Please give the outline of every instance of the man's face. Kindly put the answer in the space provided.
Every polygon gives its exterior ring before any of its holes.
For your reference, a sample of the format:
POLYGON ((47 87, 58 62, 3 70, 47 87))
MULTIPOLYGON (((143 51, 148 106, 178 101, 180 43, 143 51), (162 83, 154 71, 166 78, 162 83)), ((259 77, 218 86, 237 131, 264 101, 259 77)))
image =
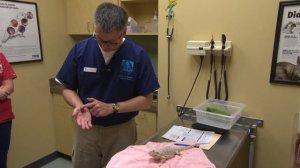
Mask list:
POLYGON ((126 29, 125 29, 121 31, 114 31, 109 33, 105 33, 101 31, 101 29, 97 26, 95 26, 95 31, 93 36, 94 36, 98 43, 105 52, 108 52, 116 50, 121 46, 123 37, 126 35, 126 29))

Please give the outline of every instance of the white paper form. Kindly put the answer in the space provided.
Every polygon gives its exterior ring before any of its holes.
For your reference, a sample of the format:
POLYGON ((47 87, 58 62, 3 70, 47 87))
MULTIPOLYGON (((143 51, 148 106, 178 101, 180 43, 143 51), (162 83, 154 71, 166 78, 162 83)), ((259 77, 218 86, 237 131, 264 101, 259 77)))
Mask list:
POLYGON ((210 143, 211 140, 214 134, 214 132, 210 131, 203 131, 195 129, 185 127, 181 126, 173 125, 162 137, 164 138, 175 141, 192 142, 198 142, 196 143, 206 144, 210 143))

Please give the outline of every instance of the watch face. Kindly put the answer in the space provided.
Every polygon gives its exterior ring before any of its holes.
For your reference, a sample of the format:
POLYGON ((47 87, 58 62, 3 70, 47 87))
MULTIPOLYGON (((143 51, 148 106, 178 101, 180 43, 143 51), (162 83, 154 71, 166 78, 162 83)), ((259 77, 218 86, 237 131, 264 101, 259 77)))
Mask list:
POLYGON ((113 109, 115 112, 119 112, 118 111, 120 108, 119 104, 115 103, 114 105, 113 103, 113 109))

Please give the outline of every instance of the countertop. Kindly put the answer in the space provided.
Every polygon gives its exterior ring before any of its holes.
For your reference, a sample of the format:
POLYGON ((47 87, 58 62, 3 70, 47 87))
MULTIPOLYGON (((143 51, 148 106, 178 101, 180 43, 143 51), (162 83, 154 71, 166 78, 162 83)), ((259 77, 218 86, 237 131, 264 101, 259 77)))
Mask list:
MULTIPOLYGON (((62 85, 55 80, 55 78, 50 78, 49 81, 50 92, 53 94, 55 93, 56 94, 61 94, 63 87, 63 85, 62 85)), ((157 108, 158 110, 157 103, 158 105, 157 98, 157 91, 156 93, 155 91, 154 96, 151 107, 148 109, 144 109, 144 111, 147 111, 157 113, 157 108)))

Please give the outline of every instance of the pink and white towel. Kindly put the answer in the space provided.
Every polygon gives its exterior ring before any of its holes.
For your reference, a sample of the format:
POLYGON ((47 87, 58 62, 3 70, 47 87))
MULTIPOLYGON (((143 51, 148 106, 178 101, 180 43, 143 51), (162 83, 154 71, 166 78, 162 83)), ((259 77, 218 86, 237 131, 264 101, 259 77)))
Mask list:
POLYGON ((128 147, 124 150, 116 154, 112 157, 110 161, 105 168, 163 168, 216 168, 214 164, 210 162, 206 156, 201 148, 194 148, 186 150, 180 152, 182 155, 176 155, 175 157, 168 160, 164 163, 156 163, 153 159, 148 153, 150 150, 162 148, 168 146, 173 146, 175 142, 163 142, 161 143, 149 142, 145 145, 133 145, 128 147))

